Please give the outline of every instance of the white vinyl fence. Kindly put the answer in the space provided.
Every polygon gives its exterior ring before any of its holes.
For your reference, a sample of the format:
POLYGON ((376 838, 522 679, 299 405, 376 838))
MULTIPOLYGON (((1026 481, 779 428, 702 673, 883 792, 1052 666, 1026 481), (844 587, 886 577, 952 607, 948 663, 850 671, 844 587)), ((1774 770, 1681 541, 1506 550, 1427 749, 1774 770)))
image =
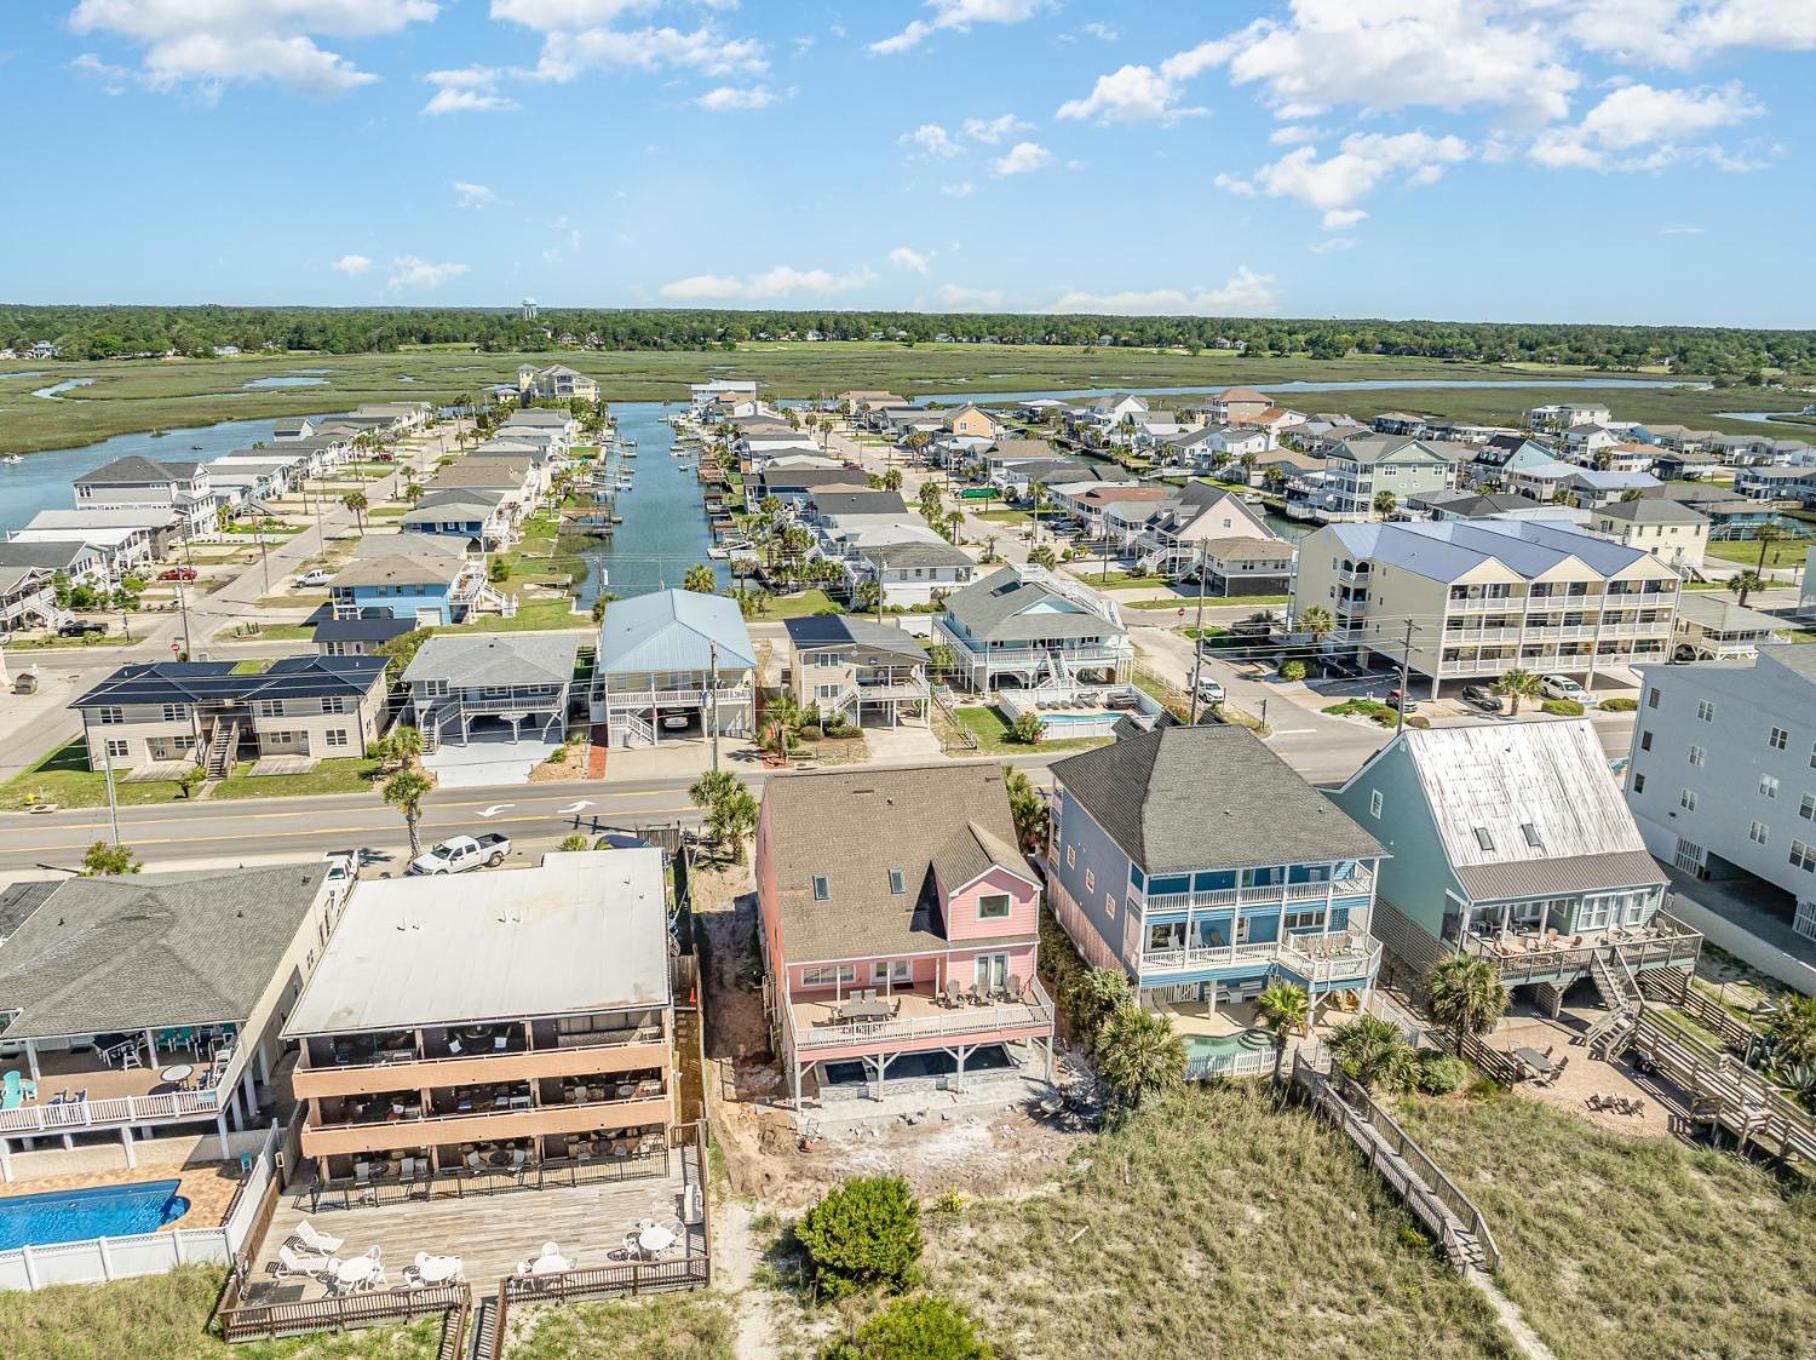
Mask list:
POLYGON ((31 1290, 59 1284, 95 1283, 166 1272, 186 1263, 212 1263, 227 1266, 246 1243, 273 1175, 280 1131, 274 1123, 253 1159, 251 1174, 236 1195, 223 1225, 209 1228, 178 1228, 147 1234, 103 1237, 0 1251, 0 1289, 31 1290))

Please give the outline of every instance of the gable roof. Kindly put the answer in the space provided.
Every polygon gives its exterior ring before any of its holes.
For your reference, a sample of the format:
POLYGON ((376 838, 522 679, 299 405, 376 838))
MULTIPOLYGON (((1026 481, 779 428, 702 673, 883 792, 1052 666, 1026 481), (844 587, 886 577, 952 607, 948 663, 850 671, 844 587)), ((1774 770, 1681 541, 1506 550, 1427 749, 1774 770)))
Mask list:
MULTIPOLYGON (((436 584, 447 586, 458 580, 465 568, 464 550, 456 545, 456 553, 417 553, 396 549, 381 556, 355 559, 329 580, 328 588, 390 585, 395 584, 436 584)), ((440 536, 413 534, 408 538, 432 541, 440 536)))
POLYGON ((233 661, 132 663, 121 667, 71 703, 73 708, 143 704, 250 701, 342 696, 362 696, 383 680, 386 658, 371 656, 327 656, 312 654, 279 658, 262 672, 235 674, 233 661))
POLYGON ((138 455, 130 455, 116 460, 75 478, 75 484, 133 484, 147 482, 184 480, 192 477, 203 464, 192 460, 166 463, 138 455))
POLYGON ((405 683, 441 679, 453 687, 466 688, 488 685, 559 685, 571 683, 580 639, 572 635, 548 634, 495 634, 475 636, 441 635, 430 637, 419 650, 402 676, 405 683))
POLYGON ((1368 557, 1432 579, 1450 582, 1492 559, 1528 579, 1544 574, 1572 556, 1607 577, 1647 559, 1646 551, 1550 521, 1489 519, 1422 522, 1332 525, 1316 533, 1329 532, 1351 555, 1368 557))
POLYGON ((1620 501, 1597 509, 1595 513, 1601 517, 1629 521, 1636 524, 1708 524, 1709 520, 1686 502, 1662 497, 1643 497, 1632 501, 1620 501))
POLYGON ((1398 738, 1411 760, 1452 870, 1474 900, 1662 884, 1666 878, 1649 855, 1589 720, 1531 723, 1500 723, 1403 731, 1398 738))
POLYGON ((326 878, 328 866, 320 862, 245 869, 74 879, 62 883, 22 921, 0 949, 0 1012, 17 1011, 5 1030, 10 1040, 246 1020, 270 984, 326 878))
POLYGON ((878 514, 904 515, 908 509, 900 493, 895 491, 847 490, 834 487, 822 487, 809 491, 808 501, 821 515, 878 514))
POLYGON ((784 958, 789 962, 942 949, 947 941, 934 876, 951 891, 996 866, 1033 882, 1033 874, 1016 846, 1014 825, 1001 771, 990 764, 788 774, 771 779, 764 789, 764 872, 773 877, 784 958), (905 892, 890 893, 890 870, 902 870, 905 892), (826 879, 826 900, 815 900, 814 878, 826 879))
POLYGON ((1232 725, 1171 726, 1062 759, 1051 767, 1054 778, 1145 872, 1154 873, 1376 857, 1386 853, 1378 841, 1246 729, 1232 725))
POLYGON ((415 630, 417 625, 414 621, 384 613, 347 618, 326 617, 315 625, 313 640, 317 645, 334 642, 359 642, 381 643, 415 630))
POLYGON ((714 648, 720 669, 756 666, 756 654, 737 602, 724 597, 674 589, 609 602, 601 628, 597 666, 602 675, 671 671, 707 671, 713 663, 714 648))
POLYGON ((1014 568, 1006 567, 969 585, 946 599, 947 612, 975 638, 987 641, 1023 641, 1123 633, 1122 625, 1081 600, 1067 595, 1014 568))
POLYGON ((808 615, 784 620, 784 626, 794 647, 799 651, 836 646, 847 646, 904 657, 924 664, 928 655, 913 635, 900 627, 853 615, 808 615))

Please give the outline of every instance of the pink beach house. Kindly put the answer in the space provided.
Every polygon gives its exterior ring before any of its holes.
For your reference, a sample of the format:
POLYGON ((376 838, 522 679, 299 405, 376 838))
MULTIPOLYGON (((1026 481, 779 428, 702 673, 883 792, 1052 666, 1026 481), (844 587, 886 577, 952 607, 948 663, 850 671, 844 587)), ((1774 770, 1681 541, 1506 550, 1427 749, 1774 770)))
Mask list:
POLYGON ((1054 1008, 1035 978, 1040 882, 1019 849, 1002 773, 992 765, 797 774, 768 782, 755 842, 767 1008, 796 1110, 909 1090, 973 1090, 981 1084, 1050 1077, 1054 1008))

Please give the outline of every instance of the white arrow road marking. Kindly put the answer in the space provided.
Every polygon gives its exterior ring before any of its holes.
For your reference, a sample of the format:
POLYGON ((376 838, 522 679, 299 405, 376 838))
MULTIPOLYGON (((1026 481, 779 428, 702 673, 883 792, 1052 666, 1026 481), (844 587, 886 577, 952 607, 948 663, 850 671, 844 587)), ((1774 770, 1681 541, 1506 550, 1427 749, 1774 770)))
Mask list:
POLYGON ((570 806, 558 809, 558 813, 563 815, 576 814, 592 806, 592 802, 588 800, 579 800, 570 806))
POLYGON ((483 818, 490 818, 495 816, 503 811, 515 806, 514 804, 503 804, 499 805, 492 805, 480 811, 477 815, 483 818))

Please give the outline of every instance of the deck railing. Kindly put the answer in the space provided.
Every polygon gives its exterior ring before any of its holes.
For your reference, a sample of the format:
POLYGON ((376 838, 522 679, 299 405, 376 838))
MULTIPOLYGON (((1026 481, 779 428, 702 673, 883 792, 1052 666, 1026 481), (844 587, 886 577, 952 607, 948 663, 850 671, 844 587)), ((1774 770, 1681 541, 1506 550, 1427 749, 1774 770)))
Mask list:
POLYGON ((1522 979, 1565 973, 1586 973, 1597 956, 1607 959, 1619 958, 1626 966, 1637 972, 1652 968, 1695 964, 1704 938, 1700 933, 1662 913, 1656 916, 1647 936, 1634 939, 1615 938, 1607 934, 1576 947, 1544 949, 1508 954, 1496 949, 1492 938, 1469 933, 1463 937, 1462 951, 1489 959, 1497 965, 1504 981, 1517 986, 1522 979))
POLYGON ((803 1027, 793 1024, 793 1006, 804 1003, 795 999, 789 1009, 797 1050, 883 1041, 889 1042, 1045 1026, 1052 1026, 1054 1014, 1052 1003, 1037 981, 1031 979, 1026 985, 1034 1000, 974 1006, 967 1003, 956 1011, 871 1022, 841 1023, 803 1027))
POLYGON ((228 1086, 217 1086, 195 1091, 181 1091, 50 1104, 29 1104, 0 1113, 0 1135, 78 1132, 87 1129, 151 1123, 180 1118, 217 1115, 223 1108, 228 1086))
POLYGON ((1284 940, 1216 947, 1196 947, 1144 951, 1141 960, 1141 973, 1145 984, 1158 974, 1240 966, 1246 964, 1277 963, 1314 983, 1370 976, 1378 967, 1381 945, 1360 932, 1333 932, 1328 936, 1288 937, 1284 940), (1339 952, 1321 953, 1294 941, 1301 939, 1347 939, 1347 946, 1339 952))
POLYGON ((430 1066, 536 1053, 594 1049, 607 1050, 660 1041, 665 1037, 662 1028, 657 1026, 624 1031, 592 1031, 558 1036, 554 1044, 524 1044, 521 1035, 513 1035, 504 1050, 478 1048, 459 1054, 386 1058, 377 1055, 367 1061, 343 1063, 334 1062, 316 1063, 309 1061, 306 1044, 297 1065, 304 1071, 356 1071, 408 1065, 430 1066))
POLYGON ((470 1290, 464 1283, 324 1296, 316 1299, 279 1303, 242 1303, 235 1290, 233 1306, 223 1308, 217 1318, 223 1340, 233 1343, 282 1338, 439 1317, 471 1306, 470 1290))

